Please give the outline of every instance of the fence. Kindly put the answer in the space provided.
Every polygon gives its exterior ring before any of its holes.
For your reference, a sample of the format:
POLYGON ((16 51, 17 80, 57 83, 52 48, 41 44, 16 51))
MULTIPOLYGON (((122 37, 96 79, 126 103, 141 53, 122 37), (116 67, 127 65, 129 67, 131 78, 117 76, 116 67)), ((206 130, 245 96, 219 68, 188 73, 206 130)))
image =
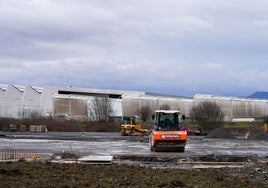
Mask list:
POLYGON ((33 152, 26 152, 18 149, 6 148, 0 150, 0 162, 14 161, 23 160, 31 161, 36 159, 38 158, 47 157, 48 155, 49 154, 44 154, 33 152))

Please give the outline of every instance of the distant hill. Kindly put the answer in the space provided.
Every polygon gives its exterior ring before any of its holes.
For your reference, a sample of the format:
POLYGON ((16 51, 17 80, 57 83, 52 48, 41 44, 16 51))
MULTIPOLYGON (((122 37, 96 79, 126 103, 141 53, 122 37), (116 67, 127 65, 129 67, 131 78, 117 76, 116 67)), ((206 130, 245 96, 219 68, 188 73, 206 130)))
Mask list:
POLYGON ((268 99, 268 92, 255 92, 255 93, 249 96, 248 97, 248 98, 261 99, 268 99))

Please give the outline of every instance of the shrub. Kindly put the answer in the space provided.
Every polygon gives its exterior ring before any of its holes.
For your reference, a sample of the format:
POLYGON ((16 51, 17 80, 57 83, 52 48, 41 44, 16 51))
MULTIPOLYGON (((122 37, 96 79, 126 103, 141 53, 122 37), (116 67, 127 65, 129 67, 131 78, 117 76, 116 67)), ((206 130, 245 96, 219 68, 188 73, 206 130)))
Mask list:
POLYGON ((215 102, 207 101, 203 101, 197 105, 192 107, 190 114, 196 123, 199 124, 199 125, 201 129, 209 131, 215 128, 220 127, 223 121, 224 114, 223 113, 219 105, 215 102))

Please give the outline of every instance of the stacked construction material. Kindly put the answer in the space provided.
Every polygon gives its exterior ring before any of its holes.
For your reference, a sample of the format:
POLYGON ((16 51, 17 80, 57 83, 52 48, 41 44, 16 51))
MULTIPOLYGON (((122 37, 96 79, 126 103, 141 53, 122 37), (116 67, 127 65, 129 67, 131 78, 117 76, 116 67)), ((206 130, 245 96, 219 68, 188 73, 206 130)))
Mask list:
POLYGON ((47 132, 47 128, 46 125, 30 125, 30 132, 37 132, 35 133, 47 132))

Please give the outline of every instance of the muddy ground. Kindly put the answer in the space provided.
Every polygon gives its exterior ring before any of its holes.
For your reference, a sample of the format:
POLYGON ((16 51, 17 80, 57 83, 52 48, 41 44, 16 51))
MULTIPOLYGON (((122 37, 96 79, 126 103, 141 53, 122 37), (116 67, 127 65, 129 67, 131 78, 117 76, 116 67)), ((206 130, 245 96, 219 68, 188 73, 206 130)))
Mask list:
POLYGON ((211 137, 218 136, 218 139, 205 138, 190 138, 185 152, 180 154, 168 153, 161 154, 149 152, 146 138, 123 138, 113 134, 102 133, 98 134, 85 134, 63 133, 59 138, 59 133, 34 135, 30 134, 22 135, 14 134, 4 136, 1 140, 1 149, 8 147, 14 149, 44 148, 40 152, 54 151, 61 151, 69 148, 71 152, 98 155, 114 155, 114 161, 110 164, 93 164, 63 163, 47 161, 35 162, 28 162, 21 160, 18 162, 4 162, 0 163, 0 187, 197 187, 268 187, 268 162, 267 147, 268 143, 265 134, 261 141, 238 139, 219 139, 220 135, 226 136, 224 132, 220 130, 216 135, 215 131, 211 137), (213 164, 224 162, 236 165, 235 166, 229 165, 219 168, 213 164), (194 168, 192 164, 200 164, 212 164, 210 165, 194 168))
POLYGON ((132 165, 120 165, 116 164, 110 165, 69 164, 63 164, 47 162, 48 163, 26 162, 9 162, 7 163, 0 163, 0 177, 1 187, 197 187, 252 187, 268 187, 267 177, 268 163, 255 163, 254 165, 242 168, 223 168, 217 169, 213 168, 205 169, 163 169, 143 167, 132 165))

